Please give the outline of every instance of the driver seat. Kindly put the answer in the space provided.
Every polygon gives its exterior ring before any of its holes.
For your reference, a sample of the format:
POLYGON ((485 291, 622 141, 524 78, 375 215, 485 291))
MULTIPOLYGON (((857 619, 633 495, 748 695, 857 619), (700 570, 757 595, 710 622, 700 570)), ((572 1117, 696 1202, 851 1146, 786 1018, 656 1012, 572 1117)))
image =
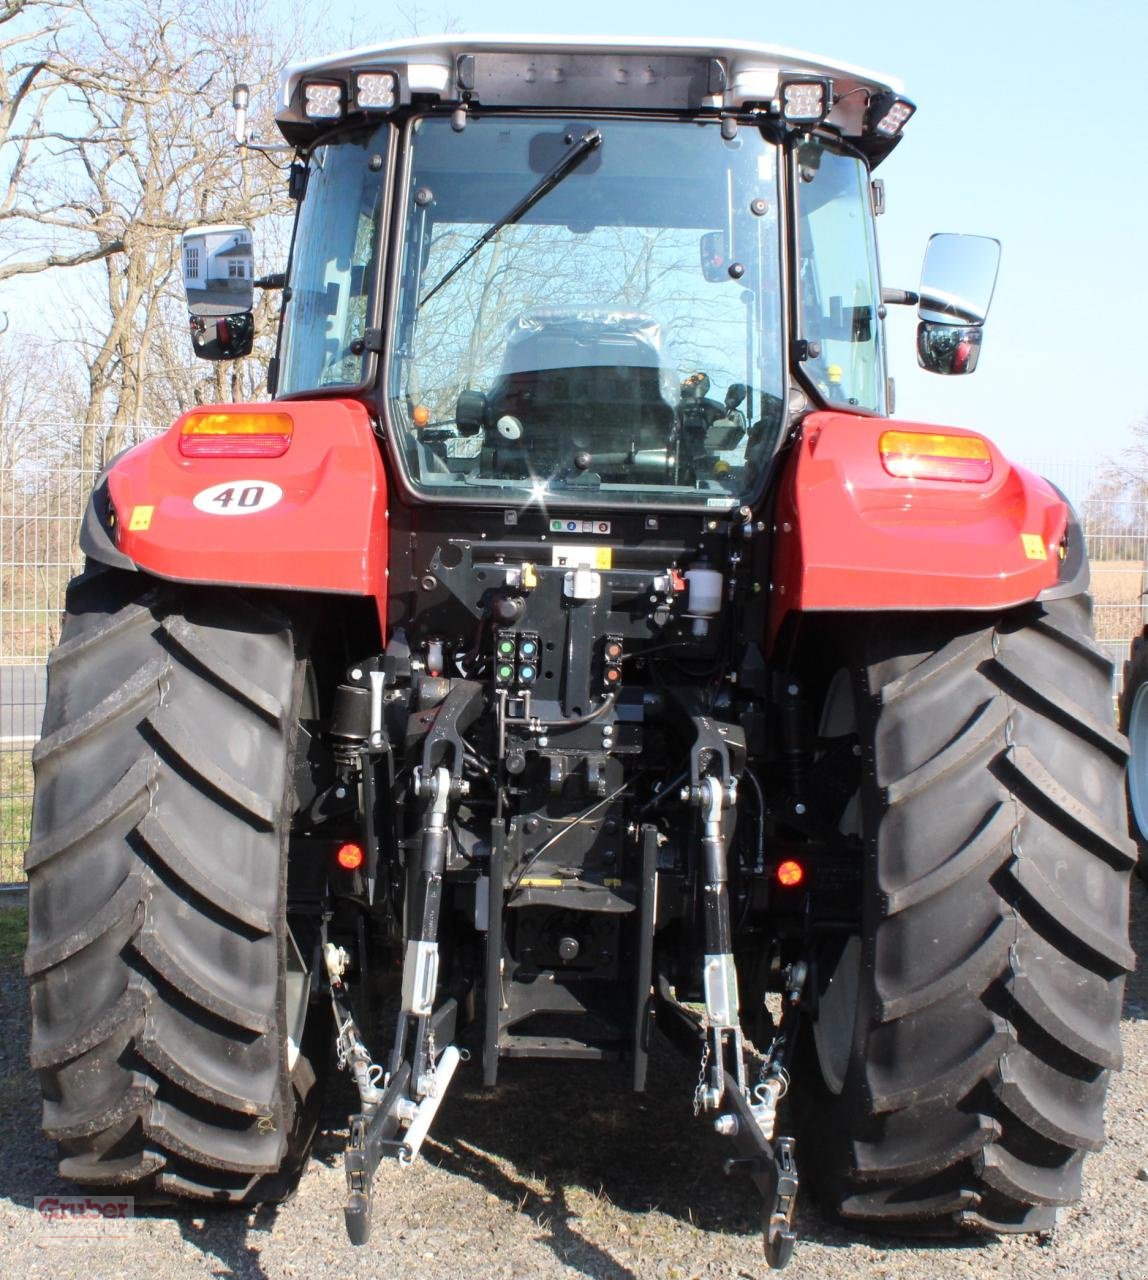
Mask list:
POLYGON ((660 325, 649 315, 633 310, 580 307, 533 308, 510 325, 501 371, 488 399, 497 472, 502 475, 547 474, 571 462, 576 452, 588 451, 598 474, 621 471, 637 450, 666 450, 674 427, 678 377, 664 362, 660 325), (519 439, 508 439, 497 424, 506 416, 522 425, 519 439))

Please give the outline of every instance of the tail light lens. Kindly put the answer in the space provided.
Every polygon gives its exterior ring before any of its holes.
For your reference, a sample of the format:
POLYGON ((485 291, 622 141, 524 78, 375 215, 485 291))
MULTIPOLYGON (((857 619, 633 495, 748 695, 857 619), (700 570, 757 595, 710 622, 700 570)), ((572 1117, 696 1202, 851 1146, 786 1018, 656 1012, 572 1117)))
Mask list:
POLYGON ((779 884, 786 888, 794 888, 800 885, 805 877, 804 867, 797 860, 787 859, 779 864, 776 869, 776 877, 779 884))
POLYGON ((355 871, 360 869, 365 861, 365 854, 361 846, 352 842, 348 842, 341 845, 337 850, 335 856, 336 864, 342 869, 348 871, 355 871))
POLYGON ((278 412, 192 412, 185 417, 180 428, 179 449, 182 455, 192 457, 264 458, 282 456, 290 446, 293 433, 293 420, 289 414, 278 412))
POLYGON ((991 454, 987 442, 978 436, 962 436, 939 433, 924 433, 897 431, 886 431, 879 439, 879 449, 883 466, 887 473, 897 478, 950 480, 982 483, 990 479, 993 473, 991 454))

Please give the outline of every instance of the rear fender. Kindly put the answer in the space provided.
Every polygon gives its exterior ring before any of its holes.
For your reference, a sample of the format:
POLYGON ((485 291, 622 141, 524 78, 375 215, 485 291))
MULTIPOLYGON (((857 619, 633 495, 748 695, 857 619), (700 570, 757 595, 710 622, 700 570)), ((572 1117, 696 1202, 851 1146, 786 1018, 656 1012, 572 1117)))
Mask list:
MULTIPOLYGON (((116 458, 95 488, 81 531, 81 547, 90 558, 125 569, 140 569, 161 578, 185 582, 373 596, 382 621, 386 611, 387 481, 370 418, 362 404, 351 400, 277 401, 273 409, 293 418, 293 435, 286 453, 274 458, 184 457, 179 450, 181 418, 164 435, 148 440, 116 458)), ((197 406, 196 412, 214 409, 222 413, 267 410, 267 405, 197 406)))
MULTIPOLYGON (((1056 589, 1065 575, 1088 578, 1081 548, 1068 548, 1069 507, 1063 497, 1045 480, 1011 463, 989 442, 993 476, 984 482, 894 478, 884 470, 878 447, 879 436, 894 425, 887 420, 824 411, 808 416, 786 462, 776 502, 771 570, 770 646, 790 613, 853 610, 999 610, 1030 601, 1056 589)), ((968 436, 971 432, 898 422, 895 429, 968 436)))

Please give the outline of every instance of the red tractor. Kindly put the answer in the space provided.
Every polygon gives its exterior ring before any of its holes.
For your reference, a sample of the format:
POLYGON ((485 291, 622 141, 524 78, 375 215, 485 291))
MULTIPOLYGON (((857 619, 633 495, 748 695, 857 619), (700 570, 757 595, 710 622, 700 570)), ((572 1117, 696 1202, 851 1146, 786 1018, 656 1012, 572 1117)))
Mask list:
MULTIPOLYGON (((1099 1147, 1129 950, 1125 743, 1111 722, 1111 663, 1093 641, 1082 534, 1063 496, 975 432, 892 422, 883 325, 888 305, 919 305, 918 360, 936 374, 974 371, 999 248, 980 237, 934 236, 918 293, 881 287, 874 224, 884 196, 872 174, 915 109, 896 84, 856 69, 757 45, 619 41, 566 44, 453 36, 358 50, 288 69, 277 109, 298 213, 283 291, 270 403, 203 406, 109 464, 82 525, 87 568, 70 586, 63 639, 51 658, 29 851, 32 1048, 63 1176, 81 1185, 239 1204, 282 1198, 307 1155, 331 1045, 360 1094, 345 1157, 350 1238, 365 1241, 378 1162, 413 1160, 456 1070, 495 1084, 507 1059, 552 1058, 642 1091, 655 1029, 700 1063, 693 1105, 760 1189, 768 1262, 789 1259, 799 1164, 829 1210, 859 1224, 944 1232, 1044 1232, 1080 1194, 1083 1154, 1099 1147)), ((184 236, 195 351, 221 359, 250 349, 251 236, 242 226, 202 227, 184 236)))

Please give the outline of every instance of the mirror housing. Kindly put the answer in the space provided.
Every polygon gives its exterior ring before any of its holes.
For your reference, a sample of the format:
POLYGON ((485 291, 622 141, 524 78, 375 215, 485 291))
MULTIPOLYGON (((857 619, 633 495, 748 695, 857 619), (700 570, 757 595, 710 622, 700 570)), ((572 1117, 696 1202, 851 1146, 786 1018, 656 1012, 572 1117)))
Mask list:
POLYGON ((251 353, 254 335, 254 260, 251 230, 241 224, 220 224, 190 227, 181 237, 181 268, 188 309, 193 351, 197 357, 211 360, 234 359, 251 353))
POLYGON ((981 327, 940 324, 922 321, 917 329, 917 356, 920 367, 930 372, 945 375, 957 375, 970 374, 975 371, 980 353, 983 331, 981 327))

